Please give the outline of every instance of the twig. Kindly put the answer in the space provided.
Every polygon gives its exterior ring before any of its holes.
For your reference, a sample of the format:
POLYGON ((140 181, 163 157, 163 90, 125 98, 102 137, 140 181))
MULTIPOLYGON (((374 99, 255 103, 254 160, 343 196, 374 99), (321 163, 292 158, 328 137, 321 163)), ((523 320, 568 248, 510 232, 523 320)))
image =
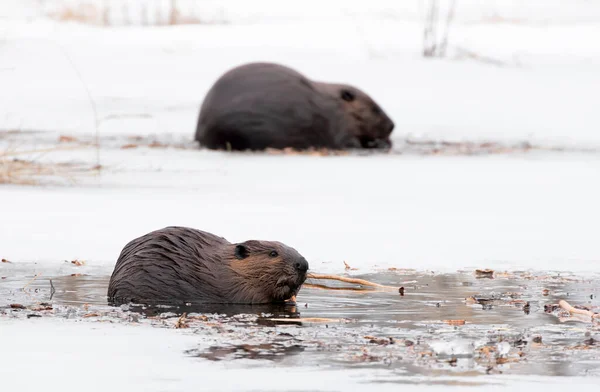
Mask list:
POLYGON ((440 43, 439 56, 443 57, 445 54, 448 42, 449 29, 454 16, 454 12, 456 3, 456 0, 452 0, 448 14, 446 22, 446 28, 445 30, 443 39, 441 45, 440 43))
POLYGON ((50 300, 52 300, 53 296, 55 293, 56 292, 54 287, 53 284, 52 279, 49 280, 51 288, 50 296, 50 300))
POLYGON ((175 326, 176 329, 185 328, 189 327, 187 326, 185 318, 186 320, 187 313, 183 313, 179 318, 176 323, 175 326))
POLYGON ((430 6, 428 9, 428 14, 426 15, 424 31, 423 43, 424 47, 423 49, 423 53, 425 57, 430 57, 435 55, 436 49, 436 41, 435 30, 437 18, 438 0, 430 0, 430 6))
POLYGON ((36 274, 22 289, 24 292, 26 288, 42 274, 40 273, 36 274))
POLYGON ((592 321, 598 319, 600 319, 600 313, 595 313, 591 311, 583 309, 579 309, 574 307, 564 300, 560 300, 559 302, 559 306, 563 309, 567 310, 568 311, 572 314, 577 314, 586 316, 591 318, 592 321))
MULTIPOLYGON (((428 41, 430 34, 430 26, 428 18, 429 18, 429 14, 428 13, 425 17, 425 21, 424 22, 425 24, 423 32, 423 54, 424 56, 428 56, 429 51, 428 50, 428 41)), ((428 8, 426 12, 429 11, 428 8)))
POLYGON ((304 287, 327 290, 348 291, 367 292, 365 289, 356 287, 332 287, 324 285, 316 284, 305 283, 303 286, 304 287))
POLYGON ((347 320, 340 318, 266 318, 265 320, 277 322, 292 323, 303 322, 324 323, 339 322, 343 322, 347 320))
POLYGON ((438 11, 439 7, 438 0, 432 0, 431 17, 431 31, 432 39, 433 43, 431 49, 431 56, 435 55, 437 44, 437 27, 438 11))
POLYGON ((94 119, 95 136, 96 152, 96 166, 98 169, 98 173, 100 173, 100 146, 99 141, 98 118, 97 109, 88 87, 77 68, 65 49, 59 44, 55 42, 55 45, 60 48, 66 58, 71 66, 86 92, 88 99, 93 111, 94 119))
POLYGON ((296 303, 296 297, 295 295, 293 296, 289 299, 284 302, 295 303, 296 303))
POLYGON ((315 274, 311 273, 306 276, 310 279, 315 279, 334 280, 366 286, 379 288, 384 289, 390 289, 396 291, 400 290, 400 287, 387 286, 365 280, 361 279, 353 278, 349 278, 336 275, 329 275, 315 274))
POLYGON ((440 6, 438 0, 429 0, 430 6, 426 8, 426 13, 424 21, 423 42, 423 55, 426 57, 441 57, 445 56, 448 43, 449 29, 454 17, 454 13, 456 5, 456 0, 451 0, 447 14, 445 26, 445 31, 442 31, 441 41, 438 46, 438 39, 437 35, 438 31, 438 19, 440 19, 440 6))

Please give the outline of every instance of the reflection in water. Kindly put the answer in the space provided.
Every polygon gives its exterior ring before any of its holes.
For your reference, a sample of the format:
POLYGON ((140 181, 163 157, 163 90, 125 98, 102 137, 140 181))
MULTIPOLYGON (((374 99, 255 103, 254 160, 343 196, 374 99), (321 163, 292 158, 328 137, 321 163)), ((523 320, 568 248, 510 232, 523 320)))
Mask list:
MULTIPOLYGON (((592 325, 563 323, 555 315, 544 312, 544 306, 566 298, 574 304, 598 307, 599 280, 578 281, 555 277, 537 278, 528 274, 512 277, 479 280, 473 274, 402 274, 387 272, 360 276, 365 279, 386 285, 405 286, 404 296, 395 293, 366 290, 324 290, 321 282, 311 287, 304 287, 297 297, 297 305, 220 305, 216 304, 174 307, 139 305, 112 307, 107 302, 106 293, 109 276, 68 276, 52 277, 54 292, 51 303, 56 308, 62 307, 64 317, 116 317, 120 312, 128 315, 126 319, 154 320, 156 326, 164 326, 165 321, 187 314, 192 329, 202 336, 211 338, 211 344, 186 351, 188 355, 210 360, 263 359, 271 361, 325 362, 330 366, 380 366, 417 375, 489 373, 500 372, 515 374, 568 375, 599 374, 600 348, 595 343, 600 337, 592 325), (270 319, 303 319, 310 318, 341 320, 345 322, 299 323, 280 323, 270 319), (235 315, 249 315, 253 317, 239 317, 235 315)), ((51 287, 48 277, 35 279, 23 290, 32 277, 8 277, 0 282, 0 321, 3 310, 11 304, 38 304, 25 310, 14 309, 10 312, 30 312, 29 316, 45 315, 39 302, 50 302, 51 287)), ((344 283, 327 281, 327 287, 349 287, 344 283)))
POLYGON ((253 345, 249 344, 218 346, 212 346, 205 350, 194 349, 185 351, 185 354, 192 356, 203 358, 214 361, 237 359, 258 359, 274 361, 278 361, 283 360, 285 356, 300 354, 305 350, 300 344, 287 345, 283 343, 273 342, 275 343, 265 343, 253 345))
POLYGON ((213 304, 181 306, 157 305, 146 305, 132 304, 127 307, 128 310, 145 315, 147 317, 154 317, 166 312, 170 312, 177 316, 194 313, 203 314, 218 314, 230 317, 236 315, 244 314, 249 315, 255 315, 259 316, 263 314, 268 314, 272 317, 300 317, 295 305, 274 304, 256 305, 249 305, 235 304, 231 305, 213 304))

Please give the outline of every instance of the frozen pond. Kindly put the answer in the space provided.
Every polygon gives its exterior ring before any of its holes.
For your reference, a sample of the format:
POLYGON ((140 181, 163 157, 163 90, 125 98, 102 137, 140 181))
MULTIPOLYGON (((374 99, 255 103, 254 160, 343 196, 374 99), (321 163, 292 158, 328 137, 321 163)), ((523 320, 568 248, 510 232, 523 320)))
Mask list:
POLYGON ((188 390, 204 384, 209 391, 296 390, 300 391, 391 390, 398 387, 430 390, 443 387, 492 389, 506 387, 563 391, 570 380, 579 386, 596 385, 599 365, 598 324, 570 319, 550 306, 562 299, 597 310, 599 281, 595 229, 600 211, 595 207, 600 194, 597 179, 600 161, 594 151, 551 151, 519 145, 443 144, 397 145, 392 153, 334 156, 279 154, 229 154, 200 150, 182 136, 102 136, 99 151, 91 145, 92 135, 61 135, 55 132, 3 133, 2 143, 22 151, 48 149, 46 153, 22 153, 22 159, 35 158, 40 165, 65 165, 68 175, 33 176, 42 186, 6 186, 0 196, 3 207, 2 256, 12 262, 0 264, 0 347, 11 355, 0 357, 0 375, 27 374, 33 367, 39 376, 29 382, 32 389, 61 384, 64 390, 75 390, 87 380, 95 380, 87 389, 104 391, 117 385, 147 391, 188 390), (304 287, 295 308, 247 307, 191 309, 108 308, 104 297, 110 273, 122 246, 133 237, 166 225, 185 225, 211 231, 234 241, 252 238, 282 240, 305 254, 314 272, 342 274, 405 287, 405 295, 304 287), (96 381, 98 370, 109 366, 130 370, 96 381), (474 268, 494 268, 496 279, 476 278, 474 268), (92 171, 98 151, 104 168, 98 176, 92 171), (86 262, 80 266, 70 263, 78 258, 86 262), (344 261, 357 270, 344 271, 344 261))
POLYGON ((276 391, 499 390, 558 391, 597 388, 600 364, 599 325, 584 319, 576 320, 554 306, 560 300, 599 311, 600 261, 598 244, 600 145, 597 98, 599 46, 593 40, 600 30, 600 6, 588 1, 458 2, 446 58, 423 58, 423 1, 308 1, 297 7, 274 1, 194 1, 193 15, 208 23, 146 27, 135 23, 143 4, 157 18, 167 5, 178 3, 185 18, 192 2, 90 1, 100 8, 113 3, 106 17, 117 24, 102 26, 78 22, 76 1, 25 1, 0 3, 0 174, 13 176, 0 190, 0 257, 11 261, 0 263, 0 378, 6 390, 113 391, 276 391), (298 249, 309 260, 311 272, 341 274, 404 287, 404 295, 358 290, 327 290, 306 284, 295 307, 111 308, 105 302, 106 284, 120 250, 132 238, 168 225, 190 226, 218 234, 233 242, 251 239, 279 240, 298 249), (202 150, 191 140, 202 98, 217 77, 231 67, 250 61, 272 61, 289 65, 314 79, 353 83, 371 94, 395 122, 394 149, 388 154, 231 154, 202 150), (474 269, 494 269, 494 278, 475 276, 474 269), (131 25, 119 25, 129 13, 131 25))
MULTIPOLYGON (((324 283, 337 290, 322 289, 323 281, 309 280, 298 296, 296 306, 213 306, 202 308, 181 308, 126 306, 115 308, 107 305, 105 296, 109 276, 78 274, 34 278, 30 270, 15 265, 5 268, 0 283, 0 316, 2 325, 11 320, 22 319, 24 323, 67 320, 80 324, 78 328, 89 328, 102 323, 114 323, 134 328, 140 324, 158 329, 169 329, 174 336, 183 331, 194 336, 196 341, 172 353, 192 362, 241 362, 246 366, 261 368, 280 367, 303 367, 310 363, 326 369, 376 369, 410 378, 396 381, 402 383, 424 377, 434 379, 453 376, 481 377, 487 375, 583 376, 600 376, 600 327, 587 320, 572 318, 554 306, 561 299, 598 311, 599 305, 600 279, 532 272, 497 273, 492 277, 465 271, 453 274, 418 273, 410 270, 382 272, 356 276, 383 284, 404 287, 404 294, 358 290, 340 290, 350 286, 329 281, 324 283)), ((452 378, 440 383, 453 384, 452 378)))

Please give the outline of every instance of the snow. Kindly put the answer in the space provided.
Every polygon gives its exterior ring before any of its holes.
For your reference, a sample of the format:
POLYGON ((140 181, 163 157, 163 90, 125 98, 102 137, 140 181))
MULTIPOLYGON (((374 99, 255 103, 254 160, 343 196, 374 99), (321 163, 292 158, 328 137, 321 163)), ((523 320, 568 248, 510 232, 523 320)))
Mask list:
MULTIPOLYGON (((251 3, 244 0, 175 0, 178 10, 185 16, 209 23, 256 24, 339 19, 369 18, 408 21, 420 20, 424 17, 426 2, 418 0, 410 0, 399 3, 395 0, 370 0, 367 5, 363 0, 332 0, 325 2, 318 0, 305 0, 302 4, 293 6, 276 0, 255 0, 251 3)), ((484 2, 477 0, 458 0, 454 19, 456 23, 466 24, 485 23, 513 23, 538 25, 596 23, 600 15, 600 7, 596 2, 588 0, 573 0, 567 3, 560 0, 492 0, 484 2)), ((154 24, 164 23, 170 11, 171 0, 19 0, 18 4, 7 2, 0 3, 0 16, 29 20, 33 20, 50 15, 60 15, 62 11, 83 12, 94 22, 102 20, 104 11, 108 10, 108 18, 113 25, 139 25, 147 21, 154 24)), ((440 1, 441 14, 444 15, 451 1, 440 1)))
POLYGON ((23 321, 3 321, 0 325, 0 346, 7 355, 0 356, 0 373, 5 387, 15 389, 26 384, 27 390, 59 389, 64 392, 77 391, 104 391, 116 388, 131 391, 178 391, 189 390, 230 391, 303 391, 308 390, 331 391, 344 391, 360 389, 366 391, 396 391, 400 384, 402 389, 408 391, 462 390, 467 386, 474 391, 482 390, 491 391, 506 388, 523 388, 530 391, 561 391, 574 383, 583 388, 596 386, 597 379, 590 377, 517 377, 513 376, 447 377, 439 376, 429 380, 420 377, 390 372, 383 369, 361 369, 329 370, 325 363, 322 370, 314 364, 295 367, 265 365, 249 368, 226 362, 201 361, 183 355, 183 351, 193 347, 200 338, 188 332, 129 325, 35 319, 23 321))
MULTIPOLYGON (((600 171, 600 160, 594 155, 532 153, 492 157, 428 157, 395 155, 362 157, 326 157, 228 154, 224 153, 141 148, 132 150, 110 150, 102 153, 101 160, 109 169, 99 177, 78 177, 79 186, 34 188, 6 187, 0 194, 0 204, 11 207, 2 213, 4 223, 0 228, 3 257, 13 260, 51 263, 78 257, 94 264, 112 266, 126 242, 149 231, 170 225, 197 227, 223 236, 231 241, 251 239, 276 239, 295 247, 309 259, 312 270, 342 273, 344 260, 363 272, 373 267, 395 267, 454 271, 459 268, 550 268, 582 271, 597 270, 598 258, 595 227, 600 218, 600 211, 594 207, 600 196, 597 176, 600 171)), ((86 154, 92 163, 94 156, 91 150, 86 154)))
MULTIPOLYGON (((401 140, 407 137, 453 140, 496 140, 510 142, 527 140, 539 144, 598 148, 600 120, 596 113, 596 86, 600 84, 600 75, 597 71, 600 49, 592 39, 600 33, 599 23, 561 23, 562 8, 556 10, 557 22, 550 24, 462 22, 452 26, 450 32, 450 58, 443 60, 424 59, 421 55, 422 28, 421 13, 414 12, 405 20, 381 17, 391 8, 416 9, 418 2, 398 8, 388 2, 375 2, 366 14, 342 14, 337 18, 324 19, 338 2, 332 2, 312 20, 308 16, 286 19, 277 11, 283 2, 272 11, 283 18, 278 22, 269 18, 273 1, 253 6, 252 13, 263 12, 265 22, 242 23, 232 15, 228 25, 184 25, 165 27, 124 27, 104 28, 76 23, 60 23, 38 18, 30 22, 8 17, 0 30, 3 63, 0 80, 4 90, 19 93, 0 95, 0 129, 49 129, 69 133, 92 133, 95 129, 93 110, 85 89, 90 92, 98 113, 99 129, 102 135, 133 133, 173 133, 192 137, 201 99, 217 77, 231 67, 250 61, 275 61, 294 67, 313 79, 353 83, 370 93, 397 123, 393 139, 401 140), (465 58, 465 54, 479 57, 482 61, 465 58)), ((588 2, 577 7, 595 16, 600 12, 600 5, 588 2)), ((461 3, 456 15, 471 12, 468 4, 461 3)), ((312 10, 308 6, 287 8, 288 14, 296 14, 297 9, 312 10)), ((495 14, 497 5, 477 15, 495 14)), ((343 5, 356 11, 361 3, 343 5)), ((553 9, 537 9, 543 16, 553 9)), ((230 9, 247 12, 248 6, 230 9)), ((524 10, 528 7, 500 7, 524 10)))
MULTIPOLYGON (((0 130, 41 131, 45 133, 10 137, 0 133, 0 152, 10 148, 26 150, 53 146, 61 134, 89 140, 99 127, 101 176, 77 175, 75 185, 5 186, 0 187, 0 256, 15 263, 0 265, 0 273, 27 266, 28 273, 63 274, 74 268, 63 260, 86 259, 79 272, 108 275, 122 247, 135 236, 169 225, 184 225, 210 231, 231 240, 275 239, 296 247, 310 262, 311 271, 342 273, 344 260, 362 274, 387 266, 451 272, 465 268, 556 270, 583 273, 600 273, 597 233, 600 161, 600 118, 597 114, 600 55, 600 3, 588 1, 534 0, 459 1, 446 59, 425 59, 421 56, 424 12, 422 1, 370 0, 306 1, 292 5, 275 0, 177 1, 185 12, 206 24, 141 27, 140 1, 86 2, 111 4, 108 26, 53 20, 47 16, 81 1, 0 1, 0 130), (250 61, 277 61, 297 69, 313 79, 354 84, 371 94, 397 123, 392 139, 400 150, 405 139, 523 142, 567 150, 563 152, 540 150, 490 156, 440 156, 409 154, 328 157, 233 154, 185 149, 121 148, 131 135, 191 143, 200 102, 216 78, 229 68, 250 61)), ((371 369, 319 370, 312 364, 291 368, 268 366, 257 370, 229 363, 206 363, 181 354, 201 340, 190 332, 65 320, 1 320, 0 325, 0 368, 3 385, 16 386, 27 376, 27 389, 96 390, 118 389, 129 390, 352 390, 425 389, 469 387, 486 391, 508 387, 550 391, 598 384, 595 378, 520 377, 420 378, 371 369)), ((95 165, 96 151, 87 145, 33 156, 44 162, 78 162, 95 165)), ((148 2, 157 23, 164 18, 169 2, 148 2)))
MULTIPOLYGON (((589 42, 600 30, 598 4, 529 1, 525 7, 510 2, 460 2, 451 31, 450 58, 432 60, 421 57, 423 7, 418 1, 400 6, 388 1, 355 2, 329 3, 315 12, 310 3, 292 9, 274 1, 220 3, 206 0, 188 13, 225 12, 228 24, 107 27, 48 19, 49 8, 75 2, 3 3, 0 85, 0 130, 45 130, 28 138, 0 140, 4 148, 32 149, 53 146, 60 134, 90 139, 97 126, 102 144, 100 163, 106 168, 100 178, 78 178, 76 187, 39 188, 5 187, 0 194, 4 223, 0 229, 3 257, 26 262, 49 263, 71 258, 83 258, 109 271, 123 245, 133 237, 167 225, 187 225, 215 232, 235 242, 250 238, 278 239, 295 246, 310 259, 312 269, 338 271, 344 260, 364 271, 374 267, 397 266, 441 270, 486 266, 492 268, 551 268, 581 271, 597 270, 598 251, 594 238, 594 224, 598 219, 598 156, 593 153, 537 153, 478 157, 423 157, 410 155, 317 158, 227 154, 194 150, 155 149, 119 150, 130 134, 191 143, 201 99, 217 77, 229 68, 248 61, 271 60, 293 66, 316 80, 349 81, 371 93, 395 121, 394 142, 399 150, 405 139, 491 141, 594 150, 600 146, 600 118, 595 113, 600 47, 589 42), (500 65, 460 57, 460 49, 499 61, 500 65)), ((57 162, 82 161, 94 165, 97 153, 89 148, 56 152, 42 159, 57 162)), ((129 2, 130 14, 141 3, 129 2)), ((126 12, 113 5, 110 12, 126 12)))

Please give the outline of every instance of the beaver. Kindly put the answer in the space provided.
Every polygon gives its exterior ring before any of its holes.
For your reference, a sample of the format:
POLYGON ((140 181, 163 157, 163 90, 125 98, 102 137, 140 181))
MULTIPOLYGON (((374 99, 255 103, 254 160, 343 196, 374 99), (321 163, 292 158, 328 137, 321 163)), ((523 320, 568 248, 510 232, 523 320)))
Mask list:
POLYGON ((109 301, 114 304, 130 302, 144 304, 247 304, 281 303, 295 296, 306 279, 306 274, 309 267, 307 260, 296 250, 280 242, 252 240, 239 243, 231 243, 224 238, 207 232, 187 227, 170 226, 146 234, 129 242, 121 252, 111 276, 108 288, 109 301))
POLYGON ((354 86, 312 81, 300 73, 288 67, 273 63, 258 62, 238 66, 223 74, 210 89, 201 106, 194 139, 208 149, 255 150, 292 148, 298 150, 314 148, 325 148, 337 150, 365 148, 390 148, 392 144, 389 137, 395 124, 369 95, 354 86))

